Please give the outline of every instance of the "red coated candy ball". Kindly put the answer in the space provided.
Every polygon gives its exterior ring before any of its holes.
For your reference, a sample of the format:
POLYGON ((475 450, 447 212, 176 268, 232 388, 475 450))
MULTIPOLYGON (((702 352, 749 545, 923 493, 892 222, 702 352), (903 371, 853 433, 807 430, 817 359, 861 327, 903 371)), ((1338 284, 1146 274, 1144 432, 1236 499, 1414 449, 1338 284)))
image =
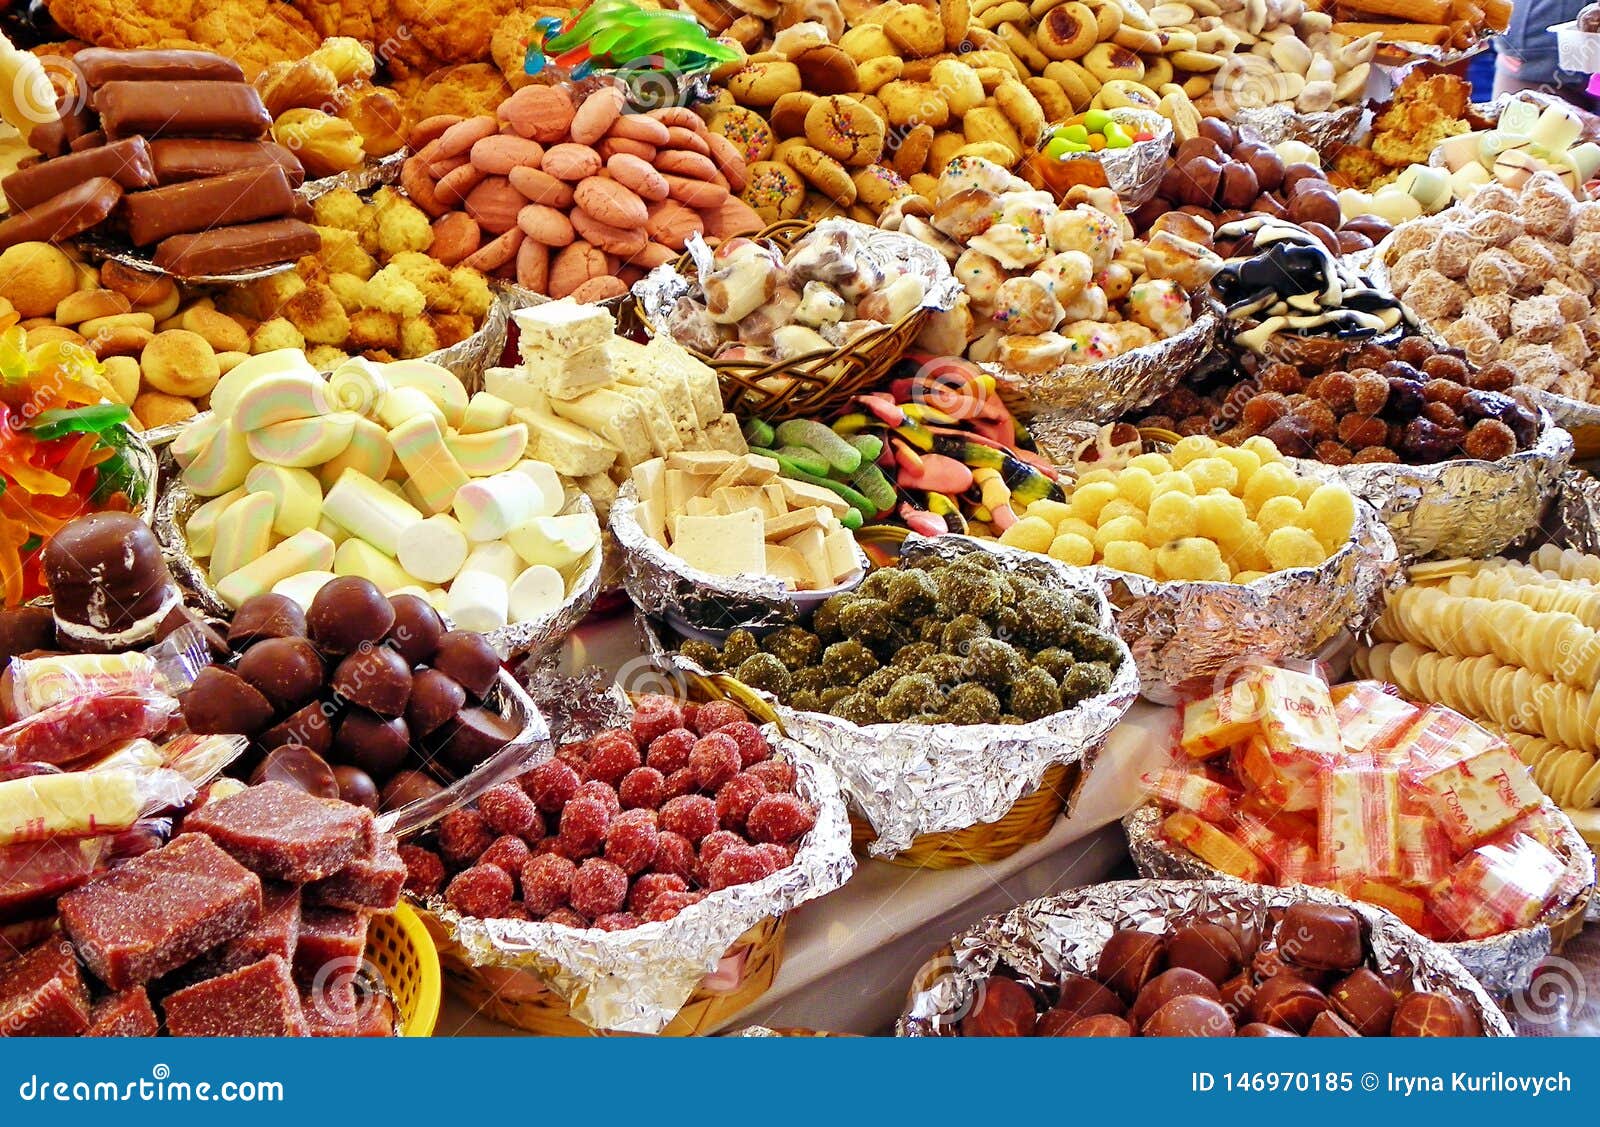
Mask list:
POLYGON ((590 927, 589 920, 581 914, 567 907, 563 907, 551 912, 545 917, 543 922, 561 925, 577 929, 586 929, 590 927))
POLYGON ((683 910, 699 902, 702 898, 701 894, 696 892, 665 892, 656 897, 651 903, 650 907, 641 914, 645 922, 661 922, 674 918, 683 910))
POLYGON ((655 812, 646 810, 630 810, 619 815, 613 820, 606 833, 604 855, 605 859, 615 864, 630 876, 642 872, 653 864, 658 842, 655 812))
POLYGON ((542 835, 538 810, 533 800, 515 784, 505 783, 490 787, 479 796, 477 806, 490 828, 499 834, 521 837, 542 835))
POLYGON ((693 873, 696 861, 695 846, 682 835, 671 832, 658 832, 657 849, 652 868, 655 873, 675 876, 687 882, 693 873))
POLYGON ((754 847, 743 845, 733 845, 721 851, 709 867, 707 887, 710 891, 716 891, 737 885, 745 884, 762 879, 774 871, 769 858, 754 847))
POLYGON ((657 896, 670 892, 686 892, 688 888, 687 881, 682 877, 674 874, 657 872, 641 875, 635 879, 629 893, 627 904, 630 911, 640 913, 647 909, 657 896))
POLYGON ((618 788, 619 797, 625 809, 641 808, 655 810, 665 798, 665 778, 659 770, 647 766, 633 769, 622 780, 618 788))
POLYGON ((576 793, 576 797, 595 799, 605 804, 613 815, 621 812, 622 808, 620 799, 614 787, 599 780, 590 780, 581 784, 576 793))
POLYGON ((771 794, 790 793, 794 791, 797 779, 795 768, 790 764, 776 759, 767 759, 748 768, 745 773, 760 779, 771 794))
POLYGON ((450 813, 441 820, 438 834, 440 851, 446 861, 457 867, 464 867, 470 864, 492 844, 496 836, 481 813, 475 810, 458 810, 450 813))
POLYGON ((663 802, 676 798, 695 794, 698 789, 698 783, 695 772, 691 768, 685 767, 666 776, 663 786, 663 802))
POLYGON ((816 819, 816 810, 798 796, 783 794, 768 796, 760 800, 750 812, 746 825, 749 836, 754 842, 773 842, 784 844, 800 838, 814 826, 816 819))
POLYGON ((739 705, 726 701, 714 701, 700 705, 695 716, 695 731, 704 737, 726 725, 748 720, 748 715, 739 705))
POLYGON ((490 864, 498 866, 514 877, 518 875, 532 854, 529 846, 519 837, 506 835, 497 839, 478 859, 478 864, 490 864))
POLYGON ((445 894, 447 901, 458 911, 467 916, 490 919, 502 918, 510 905, 514 891, 513 879, 502 869, 494 865, 477 865, 463 871, 450 881, 445 894))
POLYGON ((577 869, 572 860, 553 854, 545 854, 531 858, 524 866, 521 873, 523 899, 530 911, 538 915, 543 915, 568 905, 572 881, 577 869))
POLYGON ((724 849, 734 846, 743 846, 749 844, 740 834, 725 830, 717 830, 704 838, 698 845, 698 858, 700 870, 704 873, 724 849))
POLYGON ((526 921, 532 921, 534 917, 525 904, 519 901, 514 901, 507 908, 502 918, 526 921))
POLYGON ((443 884, 446 874, 444 865, 438 855, 427 849, 415 845, 405 844, 400 846, 398 852, 407 869, 405 890, 417 896, 430 896, 437 892, 443 884))
POLYGON ((660 829, 680 834, 692 842, 697 842, 716 829, 716 805, 710 798, 696 795, 688 795, 671 799, 660 808, 658 823, 660 829))
POLYGON ((730 780, 717 791, 715 801, 719 827, 726 830, 743 831, 750 811, 758 801, 767 795, 767 789, 759 779, 748 775, 741 775, 730 780))
POLYGON ((646 745, 667 731, 685 726, 682 707, 679 702, 670 697, 654 694, 641 696, 636 702, 630 726, 632 733, 641 745, 646 745))
POLYGON ((561 815, 559 835, 563 845, 570 849, 592 852, 601 844, 612 817, 612 812, 601 800, 585 797, 577 797, 567 804, 561 815))
POLYGON ((693 771, 700 789, 713 793, 741 771, 738 745, 732 738, 719 733, 714 733, 696 742, 690 753, 689 769, 693 771))
POLYGON ((734 740, 739 750, 742 768, 748 768, 756 763, 767 760, 771 754, 771 748, 766 738, 755 724, 746 720, 726 725, 717 730, 716 734, 728 736, 734 740))
POLYGON ((697 738, 694 733, 684 728, 678 728, 662 734, 648 744, 645 763, 668 776, 688 766, 690 752, 697 738))
POLYGON ((777 871, 787 867, 792 863, 797 852, 796 847, 791 845, 781 845, 774 843, 764 843, 754 847, 770 860, 772 871, 777 871))
POLYGON ((560 745, 555 754, 555 758, 571 767, 581 776, 586 772, 591 746, 590 741, 582 740, 560 745))
POLYGON ((592 918, 619 911, 625 902, 628 891, 628 877, 621 868, 608 861, 600 859, 588 859, 580 866, 572 881, 570 893, 571 908, 592 918))
POLYGON ((567 763, 553 759, 536 767, 525 776, 522 783, 524 790, 535 803, 538 809, 546 813, 559 813, 574 796, 581 782, 578 772, 567 763))
POLYGON ((640 766, 642 759, 632 737, 626 732, 615 731, 604 733, 594 739, 586 777, 614 786, 630 771, 640 766))
POLYGON ((625 911, 606 914, 595 919, 593 926, 597 929, 610 932, 626 930, 639 926, 642 921, 634 913, 625 911))

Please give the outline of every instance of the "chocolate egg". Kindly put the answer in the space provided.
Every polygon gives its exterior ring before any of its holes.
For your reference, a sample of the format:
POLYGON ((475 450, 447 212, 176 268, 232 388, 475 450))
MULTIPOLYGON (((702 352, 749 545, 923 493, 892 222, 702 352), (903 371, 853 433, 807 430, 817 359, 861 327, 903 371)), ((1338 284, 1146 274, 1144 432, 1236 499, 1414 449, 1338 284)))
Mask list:
POLYGON ((1309 180, 1317 184, 1326 186, 1328 182, 1325 175, 1315 166, 1301 161, 1285 165, 1281 183, 1282 189, 1286 196, 1293 197, 1298 183, 1302 180, 1309 180))
POLYGON ((395 616, 394 622, 385 639, 386 644, 397 651, 412 667, 430 662, 445 631, 445 625, 439 614, 425 599, 414 595, 403 594, 390 597, 395 616))
POLYGON ((199 673, 190 689, 182 697, 182 712, 190 730, 198 734, 235 733, 253 737, 272 723, 274 712, 272 704, 261 692, 231 671, 214 666, 208 666, 199 673))
POLYGON ((1150 1037, 1231 1037, 1235 1035, 1234 1021, 1219 1002, 1199 995, 1183 995, 1168 1002, 1154 1013, 1141 1029, 1142 1035, 1150 1037))
POLYGON ((376 779, 387 779, 396 772, 411 750, 408 729, 402 719, 387 719, 358 710, 351 710, 340 721, 334 737, 334 756, 339 762, 361 768, 376 779))
POLYGON ((478 699, 487 696, 499 674, 501 667, 497 654, 482 635, 468 631, 452 630, 441 636, 432 661, 433 667, 444 673, 478 699))
POLYGON ((326 758, 332 748, 334 732, 333 718, 338 712, 337 706, 324 701, 314 701, 286 717, 277 724, 257 736, 257 743, 268 749, 290 743, 300 743, 326 758))
POLYGON ((1224 120, 1214 117, 1202 117, 1198 125, 1198 134, 1211 140, 1224 152, 1231 152, 1239 142, 1239 137, 1231 124, 1224 120))
POLYGON ((1221 997, 1216 985, 1209 979, 1195 971, 1183 968, 1174 968, 1163 972, 1148 981, 1140 991, 1128 1015, 1134 1026, 1142 1027, 1156 1011, 1175 998, 1190 995, 1197 995, 1221 1002, 1221 997))
POLYGON ((471 707, 462 710, 432 735, 430 742, 445 765, 457 774, 465 774, 499 751, 520 734, 520 725, 482 707, 471 707))
POLYGON ((396 717, 404 714, 411 692, 412 678, 409 665, 401 655, 384 644, 361 648, 343 659, 335 669, 329 685, 337 697, 386 717, 396 717))
POLYGON ((1371 249, 1375 245, 1372 239, 1361 231, 1342 228, 1335 233, 1339 254, 1352 254, 1371 249))
POLYGON ((306 617, 298 603, 284 595, 268 593, 248 598, 236 611, 228 631, 227 640, 235 649, 242 649, 257 641, 272 638, 305 636, 307 632, 306 617))
POLYGON ((1256 175, 1249 164, 1231 162, 1223 166, 1219 192, 1220 202, 1226 207, 1232 209, 1241 209, 1248 208, 1261 190, 1256 175))
POLYGON ((1165 942, 1160 936, 1132 929, 1124 929, 1112 933, 1105 943, 1097 964, 1096 976, 1125 999, 1130 1001, 1136 997, 1145 984, 1165 967, 1165 942))
POLYGON ((1185 968, 1196 972, 1219 985, 1239 972, 1244 960, 1240 941, 1233 932, 1220 924, 1203 923, 1180 928, 1172 934, 1168 941, 1168 966, 1175 968, 1185 968))
POLYGON ((343 802, 365 807, 375 812, 379 809, 380 799, 378 788, 370 775, 356 767, 341 765, 333 769, 333 774, 338 786, 338 796, 343 802))
POLYGON ((1280 975, 1261 983, 1250 1001, 1249 1014, 1255 1021, 1288 1029, 1298 1033, 1305 1033, 1318 1014, 1330 1008, 1328 1000, 1322 992, 1310 984, 1287 975, 1280 975))
POLYGON ((153 531, 141 519, 123 512, 98 512, 72 519, 50 535, 39 558, 41 571, 53 597, 55 618, 60 641, 72 649, 85 652, 112 652, 150 641, 162 617, 182 600, 153 531))
POLYGON ((398 773, 385 785, 380 793, 380 809, 390 811, 433 796, 444 789, 442 785, 422 771, 411 770, 398 773))
MULTIPOLYGON (((1099 1014, 1082 1018, 1058 1034, 1049 1034, 1070 1037, 1133 1037, 1133 1029, 1127 1020, 1117 1016, 1108 1014, 1099 1014)), ((1037 1031, 1037 1035, 1046 1035, 1041 1028, 1037 1031)))
POLYGON ((1198 135, 1183 141, 1179 146, 1174 157, 1177 163, 1182 164, 1199 157, 1205 157, 1220 164, 1225 160, 1224 152, 1217 142, 1203 135, 1198 135))
POLYGON ((1037 1020, 1032 996, 1023 986, 1011 979, 993 975, 978 987, 972 1010, 961 1022, 961 1034, 968 1037, 1015 1037, 1032 1035, 1037 1020))
POLYGON ((354 576, 341 576, 327 582, 318 590, 304 619, 312 639, 328 655, 343 655, 355 651, 362 642, 379 642, 394 625, 395 611, 390 602, 370 580, 354 576))
POLYGON ((282 745, 268 752, 252 773, 249 781, 254 785, 270 781, 282 782, 306 793, 325 798, 339 798, 340 790, 332 768, 320 755, 304 745, 290 743, 282 745))
POLYGON ((457 715, 466 705, 467 698, 465 690, 445 674, 435 669, 423 669, 413 675, 411 694, 406 710, 406 720, 411 731, 420 737, 431 734, 457 715))
POLYGON ((239 676, 261 691, 280 713, 296 710, 315 698, 324 685, 327 672, 314 645, 306 638, 290 637, 263 640, 251 646, 239 660, 235 668, 239 676))
POLYGON ((1330 229, 1339 226, 1342 215, 1338 199, 1330 187, 1304 187, 1288 201, 1288 217, 1298 223, 1318 223, 1330 229))

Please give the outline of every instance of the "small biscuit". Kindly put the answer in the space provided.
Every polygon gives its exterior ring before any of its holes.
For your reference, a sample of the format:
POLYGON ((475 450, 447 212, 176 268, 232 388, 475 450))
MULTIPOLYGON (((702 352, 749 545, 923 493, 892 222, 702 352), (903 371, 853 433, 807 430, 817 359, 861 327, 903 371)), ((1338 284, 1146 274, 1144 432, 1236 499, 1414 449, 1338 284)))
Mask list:
POLYGON ((249 346, 249 335, 240 324, 228 315, 202 306, 195 306, 178 315, 176 327, 199 335, 215 351, 246 351, 249 346))
POLYGON ((742 190, 747 180, 747 162, 732 142, 718 134, 710 134, 707 138, 712 160, 733 191, 742 190))
POLYGON ((540 167, 544 150, 538 142, 512 135, 499 133, 477 140, 470 149, 470 161, 484 172, 494 175, 507 175, 514 166, 540 167))
POLYGON ((805 126, 805 118, 811 107, 819 100, 819 96, 808 91, 799 91, 782 97, 769 111, 768 116, 773 131, 780 137, 789 138, 803 135, 805 126))
POLYGON ((676 251, 682 251, 690 235, 704 233, 705 224, 698 212, 674 200, 667 200, 651 206, 646 225, 647 235, 655 243, 676 251))
POLYGON ((516 258, 517 284, 536 293, 544 293, 548 290, 550 265, 550 248, 530 237, 526 239, 518 250, 516 258))
POLYGON ((572 187, 541 169, 519 167, 511 170, 508 176, 510 183, 527 199, 531 202, 557 208, 569 207, 573 201, 572 187))
POLYGON ((704 181, 713 181, 718 180, 719 174, 714 163, 707 157, 697 153, 678 150, 666 150, 658 153, 655 167, 662 173, 676 175, 704 181))
POLYGON ((604 136, 621 114, 626 104, 626 98, 622 91, 614 87, 606 87, 591 93, 578 108, 571 121, 570 133, 572 140, 580 144, 592 145, 604 136))
POLYGON ((463 120, 452 125, 427 147, 434 151, 430 159, 430 167, 436 160, 466 155, 478 141, 496 135, 499 124, 493 116, 483 115, 463 120))
MULTIPOLYGON (((140 364, 145 382, 155 390, 172 395, 193 398, 209 394, 221 376, 214 349, 198 334, 182 328, 155 334, 143 349, 140 364)), ((136 410, 148 423, 145 412, 136 410)))
POLYGON ((76 325, 98 318, 131 312, 131 304, 126 296, 109 289, 79 290, 67 295, 57 304, 54 315, 57 323, 68 326, 76 325))
POLYGON ((856 202, 857 194, 856 186, 846 169, 836 160, 819 150, 805 145, 791 151, 788 156, 792 167, 807 181, 830 200, 842 207, 848 207, 856 202))
POLYGON ((435 182, 428 172, 425 164, 416 156, 406 159, 402 165, 400 177, 401 186, 407 197, 431 218, 438 218, 446 213, 450 206, 437 198, 435 182))
POLYGON ((454 266, 478 250, 482 241, 481 230, 476 221, 463 212, 450 212, 432 223, 433 239, 428 252, 432 257, 447 266, 454 266))
POLYGON ((662 177, 668 186, 669 197, 692 208, 710 208, 719 207, 730 194, 730 190, 720 185, 671 175, 662 177))
POLYGON ((514 225, 510 229, 501 234, 464 260, 460 265, 485 273, 489 273, 511 262, 526 237, 520 228, 514 225))
POLYGON ((467 195, 485 179, 487 175, 483 170, 468 162, 444 176, 435 184, 433 192, 435 200, 446 207, 461 206, 467 195))
POLYGON ((641 228, 627 228, 611 225, 585 211, 581 206, 573 209, 569 216, 575 230, 581 238, 608 254, 626 258, 642 250, 647 240, 646 232, 641 228))
POLYGON ((461 116, 452 114, 441 114, 425 118, 413 125, 408 134, 408 146, 416 153, 444 134, 448 129, 464 120, 461 116))
POLYGON ((606 160, 606 173, 645 201, 660 201, 668 196, 668 184, 665 178, 646 161, 626 153, 616 153, 606 160))
POLYGON ((569 296, 572 300, 582 303, 590 303, 603 301, 623 296, 628 292, 628 285, 619 278, 608 276, 598 276, 581 283, 569 296))
POLYGON ((499 105, 496 113, 499 120, 509 124, 520 136, 546 144, 558 143, 569 136, 576 109, 566 88, 558 86, 530 85, 516 91, 499 105))
POLYGON ((463 201, 464 210, 486 231, 497 235, 508 231, 516 226, 518 214, 526 203, 525 197, 503 176, 490 176, 485 178, 468 193, 463 201))
POLYGON ((670 136, 666 126, 651 116, 640 114, 624 114, 613 121, 608 130, 608 136, 641 142, 656 147, 661 147, 667 144, 670 136))
POLYGON ((198 415, 198 408, 190 399, 156 391, 147 391, 137 396, 131 405, 133 412, 145 429, 152 429, 188 420, 198 415))
POLYGON ((249 352, 244 350, 234 351, 218 352, 216 356, 220 372, 225 375, 241 362, 249 358, 249 352))
POLYGON ((31 351, 35 348, 47 344, 69 343, 82 346, 87 343, 83 336, 67 326, 47 324, 27 328, 27 342, 31 351))
MULTIPOLYGON (((141 377, 139 361, 132 356, 110 356, 101 361, 104 377, 112 389, 115 401, 130 406, 139 394, 141 377)), ((34 339, 30 333, 30 340, 34 339)))
POLYGON ((761 161, 749 166, 749 181, 739 198, 757 213, 766 224, 794 218, 799 214, 804 198, 804 184, 797 172, 786 164, 775 161, 761 161))
POLYGON ((545 152, 541 167, 543 171, 560 180, 574 183, 597 174, 602 166, 598 153, 591 147, 569 142, 554 145, 545 152))
POLYGON ((709 157, 710 153, 708 142, 699 133, 679 126, 668 126, 669 140, 665 148, 692 151, 709 157))
POLYGON ((645 200, 618 180, 596 175, 579 182, 574 189, 574 200, 583 211, 604 223, 619 228, 630 228, 644 223, 647 215, 645 200))
POLYGON ((148 274, 114 262, 107 261, 100 266, 100 283, 107 288, 122 294, 133 306, 144 306, 158 303, 177 290, 170 277, 148 274))
POLYGON ((657 152, 656 147, 641 141, 613 136, 608 136, 597 144, 596 151, 603 160, 609 160, 613 155, 624 154, 634 156, 648 163, 653 162, 657 152))
POLYGON ((0 252, 0 296, 10 301, 18 314, 24 318, 50 316, 60 303, 79 288, 77 271, 73 260, 55 246, 41 242, 26 242, 13 245, 0 252))
POLYGON ((692 110, 684 106, 671 105, 649 110, 648 116, 669 128, 677 127, 684 128, 702 135, 706 129, 704 121, 692 110))
POLYGON ((517 223, 530 240, 546 247, 561 247, 570 244, 575 237, 573 227, 566 213, 553 207, 530 202, 522 208, 518 215, 517 223))
POLYGON ((875 163, 883 152, 886 133, 885 122, 853 97, 834 95, 818 99, 807 111, 804 124, 806 137, 811 145, 844 164, 861 166, 875 163))
POLYGON ((605 253, 598 248, 580 239, 560 251, 550 265, 548 291, 549 296, 558 300, 565 298, 591 277, 603 276, 609 272, 605 253))
POLYGON ((783 95, 800 91, 803 86, 798 66, 786 60, 752 63, 728 77, 725 84, 740 104, 755 107, 771 106, 783 95))

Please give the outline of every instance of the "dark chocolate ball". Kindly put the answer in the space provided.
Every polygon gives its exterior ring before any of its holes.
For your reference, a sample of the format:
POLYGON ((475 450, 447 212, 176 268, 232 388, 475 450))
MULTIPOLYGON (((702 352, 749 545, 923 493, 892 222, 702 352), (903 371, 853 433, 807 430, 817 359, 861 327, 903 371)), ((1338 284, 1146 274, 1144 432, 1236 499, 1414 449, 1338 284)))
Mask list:
POLYGON ((1304 1034, 1318 1014, 1330 1008, 1327 997, 1313 985, 1287 975, 1280 975, 1261 983, 1250 1002, 1249 1013, 1254 1020, 1304 1034))
POLYGON ((1201 973, 1184 968, 1174 968, 1163 972, 1148 981, 1141 990, 1129 1012, 1129 1018, 1135 1026, 1142 1027, 1156 1011, 1173 999, 1188 995, 1196 995, 1220 1002, 1221 997, 1216 985, 1201 973))
POLYGON ((364 642, 379 642, 395 623, 395 612, 391 603, 370 580, 354 576, 341 576, 329 581, 318 590, 305 617, 310 636, 326 654, 343 655, 353 652, 364 642))
POLYGON ((238 661, 235 670, 241 677, 263 693, 280 713, 296 710, 315 698, 324 685, 326 670, 315 646, 305 638, 292 637, 267 639, 252 645, 238 661))
POLYGON ((333 718, 337 715, 338 707, 325 701, 313 701, 285 718, 259 735, 256 741, 263 747, 269 749, 289 743, 297 743, 308 747, 322 756, 327 756, 332 749, 334 732, 333 718))
POLYGON ((389 598, 395 614, 394 622, 384 642, 399 652, 412 667, 430 662, 445 631, 444 622, 435 609, 424 599, 414 595, 402 594, 389 598))
POLYGON ((397 652, 384 645, 363 646, 343 659, 334 670, 329 686, 337 697, 384 716, 395 717, 404 714, 411 692, 412 678, 408 664, 397 652))
POLYGON ((406 720, 412 732, 419 736, 429 735, 454 718, 466 705, 467 696, 465 690, 445 674, 435 669, 423 669, 413 675, 411 694, 406 710, 406 720))
POLYGON ((361 768, 376 779, 389 779, 405 760, 410 750, 409 732, 403 720, 383 718, 360 710, 351 710, 340 720, 334 739, 334 756, 339 762, 361 768))
POLYGON ((520 725, 484 708, 470 707, 463 710, 433 734, 431 741, 443 763, 457 774, 465 774, 499 751, 520 734, 520 725))
POLYGON ((481 699, 487 695, 494 683, 501 668, 498 656, 483 636, 470 631, 452 630, 441 636, 432 661, 433 667, 446 674, 474 696, 481 699))
POLYGON ((270 638, 303 637, 307 631, 305 614, 298 603, 284 595, 269 593, 248 598, 236 611, 226 639, 235 649, 242 649, 257 641, 270 638))
POLYGON ((1203 923, 1180 928, 1172 934, 1168 941, 1167 957, 1169 967, 1193 970, 1219 985, 1237 973, 1243 965, 1243 954, 1240 942, 1234 933, 1220 924, 1203 923))
POLYGON ((214 666, 209 666, 199 672, 191 688, 182 697, 182 712, 190 730, 198 734, 235 733, 253 737, 272 723, 274 712, 272 704, 261 692, 231 671, 214 666))
POLYGON ((384 786, 380 794, 380 809, 390 811, 433 796, 444 789, 442 785, 422 771, 412 770, 398 773, 384 786))
POLYGON ((372 777, 358 768, 342 764, 332 770, 338 785, 339 797, 345 802, 355 805, 363 806, 375 812, 379 809, 380 799, 379 791, 372 777))
POLYGON ((1133 1037, 1133 1028, 1128 1021, 1121 1017, 1109 1014, 1100 1014, 1081 1018, 1057 1034, 1048 1034, 1044 1031, 1043 1022, 1036 1028, 1036 1036, 1055 1035, 1070 1037, 1133 1037))
POLYGON ((304 745, 289 743, 275 748, 268 752, 252 773, 250 779, 252 785, 270 781, 281 782, 318 797, 339 798, 339 787, 332 768, 320 755, 304 745))

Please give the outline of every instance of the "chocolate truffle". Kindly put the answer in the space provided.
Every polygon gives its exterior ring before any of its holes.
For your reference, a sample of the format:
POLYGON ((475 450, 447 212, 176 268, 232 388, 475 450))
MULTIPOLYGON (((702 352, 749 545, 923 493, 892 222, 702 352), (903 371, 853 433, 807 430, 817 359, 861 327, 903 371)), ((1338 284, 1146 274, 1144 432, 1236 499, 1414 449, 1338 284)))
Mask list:
POLYGON ((1285 960, 1313 970, 1350 970, 1361 965, 1363 958, 1362 924, 1360 916, 1352 909, 1331 905, 1300 903, 1286 909, 1277 933, 1277 946, 1285 960))
POLYGON ((1329 1009, 1328 998, 1319 990, 1307 982, 1285 975, 1281 975, 1262 983, 1250 1001, 1249 1014, 1256 1021, 1288 1029, 1301 1034, 1306 1032, 1318 1014, 1329 1009))
POLYGON ((410 749, 409 732, 403 720, 382 718, 360 710, 350 710, 339 723, 334 740, 334 757, 341 762, 358 767, 379 780, 390 778, 404 761, 410 749))
POLYGON ((61 642, 74 649, 91 652, 114 652, 151 640, 163 619, 182 598, 163 557, 159 543, 146 523, 129 514, 108 512, 79 517, 60 528, 45 546, 42 556, 43 577, 53 596, 55 621, 61 642))
POLYGON ((1045 1034, 1042 1021, 1036 1035, 1057 1035, 1071 1037, 1132 1037, 1134 1028, 1123 1018, 1109 1014, 1099 1014, 1082 1018, 1058 1034, 1045 1034))
POLYGON ((1416 992, 1399 1001, 1390 1029, 1390 1035, 1398 1037, 1456 1037, 1481 1035, 1481 1027, 1466 1004, 1452 995, 1428 992, 1416 992))
POLYGON ((411 731, 420 737, 430 735, 456 716, 466 705, 466 692, 448 676, 434 669, 423 669, 413 675, 410 699, 406 708, 406 719, 411 731))
POLYGON ((329 581, 318 590, 306 614, 306 624, 311 637, 327 655, 344 655, 353 652, 364 642, 380 642, 395 623, 395 611, 390 602, 370 580, 353 576, 341 576, 329 581))
POLYGON ((412 675, 405 659, 384 644, 359 649, 342 660, 333 673, 330 686, 337 697, 386 717, 395 717, 404 714, 411 693, 412 675))
POLYGON ((289 637, 268 639, 256 643, 238 660, 235 670, 242 678, 260 691, 280 713, 293 711, 312 701, 323 687, 326 671, 315 647, 305 638, 289 637))
POLYGON ((1356 1029, 1332 1011, 1328 1010, 1317 1015, 1307 1033, 1308 1037, 1357 1037, 1362 1036, 1356 1029))
POLYGON ((1219 1002, 1199 995, 1184 995, 1172 999, 1155 1012, 1142 1028, 1143 1035, 1150 1037, 1231 1037, 1235 1035, 1234 1021, 1219 1002))
POLYGON ((966 1037, 1021 1036, 1032 1036, 1036 1022, 1036 1013, 1032 995, 1014 980, 998 976, 992 976, 979 986, 972 1010, 961 1022, 961 1033, 966 1037))
POLYGON ((1180 928, 1168 939, 1167 960, 1169 967, 1193 970, 1219 985, 1239 972, 1243 965, 1244 959, 1240 941, 1234 933, 1220 924, 1202 923, 1180 928))
POLYGON ((9 662, 13 657, 39 650, 53 650, 57 644, 53 609, 46 607, 21 607, 0 609, 0 662, 9 662))
POLYGON ((488 694, 498 676, 501 667, 498 656, 483 636, 469 631, 452 630, 441 636, 432 661, 433 667, 446 674, 480 700, 488 694))
POLYGON ((433 735, 432 742, 444 764, 457 774, 466 774, 506 746, 520 734, 520 725, 485 708, 471 707, 462 710, 433 735))
POLYGON ((444 789, 442 785, 422 771, 411 770, 398 773, 384 786, 380 794, 380 810, 391 811, 431 797, 444 789))
POLYGON ((1216 985, 1209 979, 1195 971, 1184 968, 1174 968, 1163 972, 1148 981, 1140 991, 1128 1015, 1134 1025, 1142 1027, 1156 1011, 1173 999, 1188 995, 1196 995, 1220 1002, 1221 997, 1216 985))
POLYGON ((1165 942, 1160 936, 1132 929, 1124 929, 1112 933, 1103 948, 1097 965, 1097 977, 1129 1002, 1136 997, 1145 984, 1165 967, 1165 942))
POLYGON ((1388 1032, 1397 1004, 1396 993, 1371 969, 1364 967, 1356 970, 1329 989, 1329 997, 1334 1010, 1364 1036, 1381 1036, 1388 1032))
POLYGON ((422 597, 403 594, 390 597, 395 616, 394 622, 385 639, 386 644, 394 648, 412 667, 430 662, 433 658, 440 640, 446 631, 444 622, 435 609, 422 597))
POLYGON ((375 812, 379 809, 380 796, 376 784, 370 775, 356 767, 342 765, 332 769, 338 785, 338 797, 348 803, 365 807, 375 812))
POLYGON ((333 745, 334 728, 332 719, 337 713, 337 707, 327 702, 314 701, 290 715, 258 736, 256 741, 263 747, 269 749, 288 743, 302 744, 322 756, 327 756, 333 745))
POLYGON ((190 689, 183 695, 181 705, 183 716, 191 731, 197 734, 233 733, 254 736, 271 725, 274 712, 272 705, 262 693, 231 671, 210 665, 199 673, 190 689))
POLYGON ((307 628, 305 615, 298 603, 284 595, 269 593, 248 598, 236 611, 226 638, 232 647, 242 649, 262 639, 306 636, 307 628))
POLYGON ((290 743, 279 746, 268 752, 252 773, 250 779, 252 786, 266 782, 281 782, 312 795, 324 798, 339 798, 340 788, 332 768, 320 755, 304 745, 290 743))
POLYGON ((1281 1029, 1258 1022, 1251 1022, 1238 1029, 1237 1036, 1244 1037, 1293 1037, 1298 1035, 1289 1031, 1281 1029))
POLYGON ((1123 1015, 1126 1008, 1117 995, 1100 983, 1086 976, 1069 972, 1062 975, 1056 1009, 1069 1013, 1076 1019, 1101 1014, 1123 1015))

